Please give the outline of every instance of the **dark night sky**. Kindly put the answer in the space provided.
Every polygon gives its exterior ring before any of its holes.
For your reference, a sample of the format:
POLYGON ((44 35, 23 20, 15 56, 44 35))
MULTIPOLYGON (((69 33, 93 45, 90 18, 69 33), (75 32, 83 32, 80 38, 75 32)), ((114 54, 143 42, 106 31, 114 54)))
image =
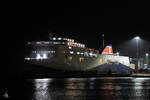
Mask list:
MULTIPOLYGON (((69 1, 65 2, 64 1, 54 2, 44 2, 46 3, 35 1, 37 2, 17 2, 11 1, 13 2, 6 2, 2 8, 1 17, 2 15, 1 22, 1 29, 3 36, 1 36, 2 43, 4 49, 3 50, 7 56, 5 55, 4 57, 12 59, 10 64, 18 64, 19 58, 23 58, 25 48, 24 44, 28 41, 37 40, 48 40, 48 32, 60 33, 75 39, 80 42, 85 43, 88 47, 98 49, 102 47, 101 37, 98 33, 104 32, 105 36, 105 44, 112 44, 115 52, 120 51, 122 55, 130 55, 135 56, 135 43, 130 41, 134 36, 139 35, 148 42, 141 42, 141 51, 146 52, 150 52, 150 47, 149 43, 150 39, 150 25, 149 4, 148 2, 136 2, 138 1, 128 2, 109 1, 105 2, 78 2, 69 1), (148 45, 146 49, 144 45, 148 45)), ((102 51, 102 49, 99 50, 102 51)))
MULTIPOLYGON (((12 50, 17 54, 15 51, 23 51, 25 42, 33 40, 48 40, 48 31, 58 34, 63 34, 64 36, 68 36, 75 39, 80 42, 85 43, 88 47, 98 49, 102 47, 102 39, 100 35, 101 32, 104 32, 105 36, 105 44, 112 44, 114 48, 114 52, 118 50, 121 52, 127 51, 121 48, 128 46, 126 45, 128 44, 120 46, 120 44, 132 39, 133 37, 137 35, 141 36, 144 40, 150 41, 149 35, 150 33, 150 18, 148 6, 148 3, 144 2, 130 1, 122 2, 115 1, 99 2, 78 2, 68 1, 66 2, 62 1, 57 2, 46 2, 46 6, 43 2, 21 2, 13 3, 13 6, 11 3, 3 8, 5 9, 3 16, 5 20, 3 20, 4 25, 3 28, 8 41, 13 41, 15 46, 12 50), (7 10, 8 13, 5 12, 7 10)), ((129 51, 128 54, 134 54, 129 51)), ((127 52, 122 54, 127 55, 127 52)), ((99 50, 102 51, 102 49, 99 50)))
MULTIPOLYGON (((122 55, 131 55, 131 57, 135 57, 136 44, 130 41, 133 37, 137 35, 141 36, 142 39, 145 39, 140 44, 142 48, 140 51, 142 56, 145 52, 150 52, 150 46, 148 45, 148 41, 150 41, 149 35, 150 33, 150 21, 148 13, 149 11, 147 3, 137 2, 116 2, 112 1, 114 2, 98 2, 100 3, 92 2, 88 2, 73 3, 70 5, 59 5, 59 9, 55 10, 55 14, 50 14, 54 17, 53 18, 49 18, 48 27, 49 31, 52 32, 61 33, 74 38, 83 43, 87 44, 88 46, 89 47, 97 49, 102 48, 102 39, 100 35, 99 34, 103 32, 104 32, 105 36, 105 41, 106 45, 108 44, 112 44, 115 52, 117 51, 121 52, 122 55), (145 44, 147 44, 147 48, 145 44)), ((102 49, 99 50, 102 51, 102 49)))

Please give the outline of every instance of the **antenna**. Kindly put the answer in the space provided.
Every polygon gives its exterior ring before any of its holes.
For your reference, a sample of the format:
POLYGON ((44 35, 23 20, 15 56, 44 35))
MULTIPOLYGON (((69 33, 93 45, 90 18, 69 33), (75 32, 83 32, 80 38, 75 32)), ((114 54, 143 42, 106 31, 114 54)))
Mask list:
MULTIPOLYGON (((97 35, 100 35, 100 38, 102 38, 102 46, 104 50, 105 46, 105 42, 104 37, 104 32, 102 32, 97 35)), ((101 43, 100 42, 100 44, 101 44, 101 43)), ((100 48, 101 50, 101 47, 100 48)))

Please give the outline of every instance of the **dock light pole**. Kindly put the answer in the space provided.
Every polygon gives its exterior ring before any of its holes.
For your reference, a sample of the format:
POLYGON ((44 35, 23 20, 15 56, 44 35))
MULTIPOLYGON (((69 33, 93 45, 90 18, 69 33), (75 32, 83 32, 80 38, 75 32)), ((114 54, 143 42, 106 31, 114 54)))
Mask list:
POLYGON ((148 69, 149 67, 149 60, 148 62, 149 54, 147 53, 145 54, 146 58, 146 62, 148 69))
MULTIPOLYGON (((139 67, 138 61, 139 59, 139 42, 140 38, 141 37, 137 36, 134 38, 136 41, 137 50, 136 54, 137 62, 137 66, 139 67)), ((137 67, 137 69, 138 69, 138 68, 137 67)))

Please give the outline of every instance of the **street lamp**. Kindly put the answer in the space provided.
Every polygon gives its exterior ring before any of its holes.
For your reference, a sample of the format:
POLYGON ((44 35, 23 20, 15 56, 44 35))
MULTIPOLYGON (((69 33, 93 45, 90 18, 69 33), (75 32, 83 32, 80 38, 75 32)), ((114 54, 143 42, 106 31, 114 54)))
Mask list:
POLYGON ((149 54, 147 53, 145 54, 146 58, 146 62, 148 69, 149 67, 149 60, 148 62, 149 58, 149 54))
POLYGON ((145 54, 147 58, 149 55, 147 52, 146 54, 145 54))
POLYGON ((138 36, 136 36, 135 39, 138 40, 141 38, 138 36))
POLYGON ((139 43, 140 37, 138 36, 137 35, 134 39, 136 40, 137 50, 136 57, 137 55, 137 65, 138 67, 138 62, 139 58, 138 60, 139 56, 139 43))

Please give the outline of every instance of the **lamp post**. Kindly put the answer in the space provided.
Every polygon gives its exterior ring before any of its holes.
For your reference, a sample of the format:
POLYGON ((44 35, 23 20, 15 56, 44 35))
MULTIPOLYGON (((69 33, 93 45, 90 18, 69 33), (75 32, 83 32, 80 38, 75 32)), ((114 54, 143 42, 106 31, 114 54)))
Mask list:
MULTIPOLYGON (((103 50, 105 46, 105 39, 104 35, 105 37, 104 32, 99 33, 97 34, 100 35, 102 39, 102 48, 103 50)), ((99 45, 101 45, 101 42, 101 41, 97 41, 100 42, 99 45)), ((98 48, 101 49, 101 46, 98 48)))
POLYGON ((148 69, 149 67, 149 60, 148 62, 149 54, 147 53, 145 54, 146 58, 146 62, 148 69))
POLYGON ((138 60, 139 62, 139 43, 140 37, 138 36, 137 35, 134 39, 136 40, 137 52, 136 52, 137 64, 137 68, 135 69, 138 69, 139 65, 138 60))

